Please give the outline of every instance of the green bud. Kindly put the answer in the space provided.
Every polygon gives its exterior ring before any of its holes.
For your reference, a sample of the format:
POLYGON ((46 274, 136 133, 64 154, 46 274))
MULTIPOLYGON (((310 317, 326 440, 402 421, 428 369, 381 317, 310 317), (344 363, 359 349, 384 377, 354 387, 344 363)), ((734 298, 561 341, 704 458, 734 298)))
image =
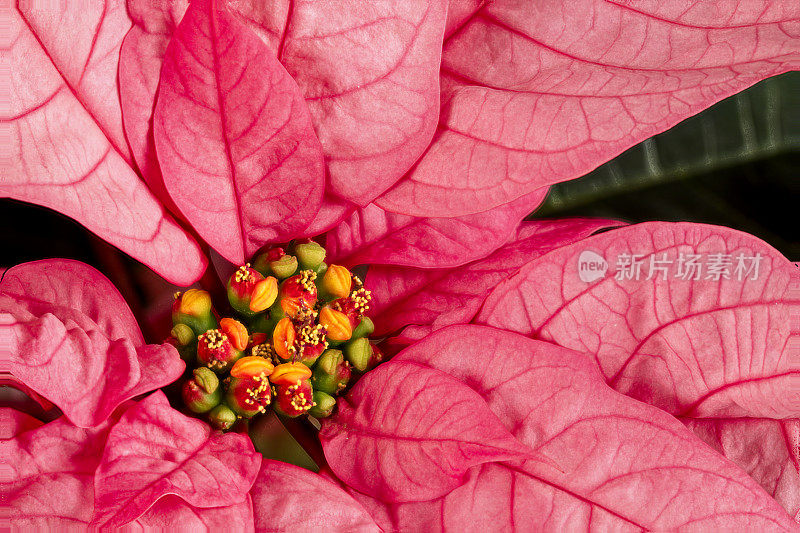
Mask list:
POLYGON ((334 375, 338 367, 343 361, 343 354, 340 350, 332 349, 328 349, 323 352, 318 360, 315 368, 327 374, 334 375))
POLYGON ((248 322, 248 329, 252 332, 258 332, 267 334, 271 340, 274 328, 281 319, 285 317, 285 313, 281 307, 280 302, 277 300, 269 309, 269 313, 262 313, 252 318, 248 322))
POLYGON ((224 404, 220 404, 209 412, 208 419, 212 426, 219 430, 225 431, 231 428, 237 420, 237 415, 229 407, 224 404))
POLYGON ((312 241, 312 242, 297 244, 294 248, 294 254, 296 255, 300 268, 304 270, 308 269, 316 271, 316 270, 323 262, 327 253, 324 248, 318 244, 312 241))
POLYGON ((341 350, 329 349, 323 352, 315 365, 312 373, 311 382, 315 391, 321 391, 333 396, 345 388, 351 376, 351 370, 349 365, 344 360, 341 350))
POLYGON ((283 255, 280 259, 269 262, 269 266, 274 276, 280 280, 285 279, 295 274, 298 267, 298 261, 296 257, 291 255, 283 255))
POLYGON ((182 388, 182 398, 187 408, 196 413, 203 413, 207 412, 218 405, 221 400, 221 393, 218 379, 214 372, 207 368, 198 368, 193 371, 193 379, 186 381, 182 388))
POLYGON ((374 324, 370 318, 365 316, 361 320, 360 322, 353 331, 351 338, 354 339, 363 337, 367 337, 374 332, 374 324))
POLYGON ((183 323, 179 323, 172 328, 171 333, 172 337, 176 339, 180 346, 186 346, 195 341, 196 341, 196 336, 192 328, 187 325, 183 323))
POLYGON ((194 380, 206 393, 212 393, 218 390, 219 386, 219 379, 213 371, 206 367, 201 367, 193 370, 194 380))
POLYGON ((336 400, 333 396, 321 391, 315 390, 313 394, 313 400, 316 405, 309 410, 308 414, 317 418, 324 418, 330 416, 336 404, 336 400))
POLYGON ((366 371, 372 354, 372 349, 368 339, 361 337, 363 338, 354 339, 345 344, 344 349, 345 358, 352 364, 354 368, 360 372, 366 371))

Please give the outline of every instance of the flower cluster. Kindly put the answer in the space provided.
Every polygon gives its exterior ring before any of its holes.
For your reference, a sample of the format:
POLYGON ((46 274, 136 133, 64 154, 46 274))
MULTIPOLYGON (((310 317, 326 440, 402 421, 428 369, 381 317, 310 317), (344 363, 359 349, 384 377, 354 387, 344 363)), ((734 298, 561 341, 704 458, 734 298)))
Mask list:
POLYGON ((281 415, 294 418, 306 414, 319 418, 329 417, 337 404, 335 398, 345 390, 354 372, 364 373, 382 360, 382 352, 368 338, 375 326, 367 316, 371 295, 360 279, 343 266, 325 263, 326 249, 312 241, 292 242, 288 248, 271 247, 235 271, 227 282, 228 303, 236 316, 218 319, 208 292, 193 288, 176 296, 172 312, 172 340, 189 366, 197 366, 181 387, 183 402, 191 412, 205 415, 213 426, 227 431, 241 418, 249 419, 272 408, 281 415))

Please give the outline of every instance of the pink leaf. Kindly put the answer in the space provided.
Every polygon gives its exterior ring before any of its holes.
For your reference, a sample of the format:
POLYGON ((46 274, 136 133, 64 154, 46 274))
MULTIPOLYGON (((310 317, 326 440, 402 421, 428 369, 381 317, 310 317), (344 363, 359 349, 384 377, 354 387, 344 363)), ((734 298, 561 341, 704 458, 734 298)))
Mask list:
MULTIPOLYGON (((800 413, 800 396, 790 384, 800 378, 800 360, 790 356, 790 310, 800 303, 789 294, 791 276, 798 276, 795 268, 775 250, 752 236, 724 228, 694 224, 646 223, 608 232, 560 249, 524 267, 518 276, 499 285, 487 300, 477 321, 550 341, 594 356, 609 384, 617 390, 682 417, 753 417, 786 418, 800 413), (589 250, 597 262, 607 261, 609 271, 592 281, 581 281, 591 271, 578 272, 582 252, 589 250), (698 281, 677 277, 681 253, 686 261, 691 254, 698 255, 702 270, 698 281), (713 254, 730 255, 727 276, 716 281, 708 265, 713 263, 713 254), (635 268, 624 270, 618 265, 628 254, 636 255, 641 264, 639 279, 615 279, 622 274, 635 274, 635 268), (758 271, 737 271, 740 256, 746 270, 760 258, 758 271)), ((682 274, 694 277, 685 260, 682 274)))
POLYGON ((226 530, 240 532, 246 532, 253 531, 253 511, 250 496, 243 502, 224 507, 204 508, 193 507, 177 496, 169 494, 160 499, 134 522, 127 525, 124 531, 135 531, 140 529, 144 531, 184 531, 188 533, 199 531, 217 531, 226 530))
POLYGON ((204 509, 231 506, 243 502, 258 472, 261 456, 254 451, 248 437, 234 433, 224 434, 215 433, 203 422, 187 417, 172 409, 162 393, 156 392, 136 406, 127 411, 110 432, 104 453, 95 477, 96 508, 93 523, 106 527, 118 527, 138 518, 163 496, 175 494, 191 506, 204 509))
POLYGON ((278 56, 303 91, 327 160, 332 191, 346 199, 363 206, 392 185, 407 171, 427 147, 435 130, 439 109, 438 74, 447 1, 440 0, 383 0, 376 2, 319 2, 312 0, 295 0, 291 4, 278 56))
POLYGON ((164 2, 157 3, 131 0, 128 4, 133 26, 124 38, 120 51, 119 66, 119 90, 125 132, 134 158, 146 183, 156 196, 170 207, 177 209, 166 191, 157 158, 152 130, 152 116, 163 58, 172 34, 188 6, 188 1, 164 2))
POLYGON ((376 325, 376 335, 385 335, 408 325, 414 332, 413 337, 421 338, 432 331, 451 324, 471 322, 486 298, 496 285, 513 275, 526 263, 554 249, 586 237, 598 229, 619 223, 604 220, 578 219, 568 220, 524 222, 508 242, 487 257, 455 269, 413 269, 406 267, 370 266, 365 284, 373 293, 372 316, 376 325))
POLYGON ((11 407, 0 407, 0 421, 3 421, 0 425, 0 439, 5 440, 13 438, 20 434, 41 426, 42 422, 34 417, 11 407))
POLYGON ((323 198, 322 204, 317 215, 311 223, 303 232, 301 236, 309 238, 315 237, 334 228, 355 211, 356 206, 348 201, 344 200, 326 192, 323 198))
POLYGON ((440 372, 412 365, 387 365, 372 370, 363 378, 369 385, 359 383, 346 399, 339 402, 337 416, 326 420, 320 436, 328 464, 338 477, 355 489, 385 501, 409 501, 439 497, 461 484, 466 473, 472 466, 492 461, 499 461, 529 456, 528 450, 518 445, 496 417, 485 411, 483 400, 472 391, 440 372))
MULTIPOLYGON (((175 30, 188 8, 189 0, 167 0, 155 3, 147 0, 129 0, 128 7, 133 25, 123 41, 120 54, 119 81, 125 131, 135 159, 149 185, 151 179, 160 177, 152 135, 152 117, 162 64, 167 46, 175 30)), ((234 15, 259 35, 272 51, 277 52, 289 5, 289 0, 270 0, 268 4, 264 2, 240 2, 232 0, 225 3, 234 15)))
MULTIPOLYGON (((419 373, 420 364, 446 373, 485 398, 485 409, 473 411, 472 417, 497 416, 521 443, 550 458, 558 468, 536 461, 502 461, 486 463, 471 468, 461 485, 438 499, 405 503, 377 500, 375 493, 358 497, 368 506, 385 508, 383 528, 410 530, 480 530, 517 529, 525 531, 579 529, 592 530, 643 529, 648 530, 703 529, 749 529, 792 530, 795 524, 768 494, 738 468, 705 445, 672 417, 657 409, 632 400, 609 389, 590 360, 583 355, 548 343, 527 339, 513 333, 477 326, 455 326, 438 331, 397 356, 387 367, 413 367, 419 373)), ((383 382, 367 374, 354 390, 383 388, 383 382)), ((397 395, 395 402, 409 401, 411 395, 397 395)))
POLYGON ((255 531, 302 531, 323 530, 335 532, 354 531, 380 531, 364 508, 343 490, 321 476, 296 466, 272 460, 264 460, 251 492, 255 510, 255 531))
POLYGON ((550 184, 579 177, 633 145, 764 78, 799 67, 800 59, 795 42, 797 9, 785 2, 709 4, 705 2, 610 2, 602 0, 561 1, 551 0, 540 2, 457 2, 442 55, 442 108, 437 132, 429 149, 402 180, 374 202, 386 210, 417 216, 458 216, 483 211, 550 184), (475 12, 465 16, 471 4, 475 12))
MULTIPOLYGON (((501 284, 486 301, 477 321, 516 331, 581 351, 596 359, 607 381, 617 390, 659 407, 683 419, 705 418, 708 422, 686 423, 706 435, 705 423, 716 424, 735 435, 726 438, 753 442, 753 453, 761 454, 760 464, 729 446, 720 448, 728 457, 749 472, 786 468, 787 462, 765 436, 760 450, 752 437, 764 425, 779 423, 771 420, 798 416, 800 405, 796 384, 800 375, 800 361, 794 356, 790 317, 800 301, 791 289, 798 270, 777 252, 751 236, 723 228, 690 224, 649 223, 615 230, 550 253, 546 259, 530 263, 516 277, 501 284), (678 260, 681 253, 687 261, 693 253, 703 266, 713 254, 731 254, 730 279, 707 279, 709 271, 701 271, 699 281, 676 278, 678 262, 670 264, 665 281, 660 270, 648 281, 651 257, 655 267, 667 265, 660 260, 678 260), (583 282, 577 269, 580 256, 587 251, 609 264, 608 272, 592 282, 583 282), (615 280, 616 263, 623 254, 641 254, 642 272, 640 279, 615 280), (757 279, 750 273, 740 282, 736 273, 737 256, 761 258, 757 279), (741 417, 753 419, 734 424, 741 417)), ((778 491, 775 496, 795 514, 799 490, 797 484, 791 492, 778 491)), ((776 491, 774 482, 760 473, 756 477, 770 493, 776 491)))
POLYGON ((85 427, 99 425, 123 401, 171 383, 181 375, 184 365, 174 347, 167 345, 145 345, 139 332, 119 294, 101 274, 90 267, 71 261, 43 261, 12 268, 7 272, 1 285, 0 304, 3 314, 3 327, 8 333, 9 358, 4 369, 28 387, 56 404, 75 425, 85 427))
MULTIPOLYGON (((158 198, 172 210, 179 212, 166 190, 158 163, 154 141, 152 125, 153 110, 165 52, 173 33, 189 5, 188 0, 172 0, 155 3, 145 0, 130 0, 128 5, 133 26, 125 37, 120 51, 119 82, 125 132, 135 159, 148 185, 158 198)), ((261 37, 272 51, 277 51, 279 38, 284 26, 289 0, 272 0, 270 6, 260 2, 226 2, 232 13, 261 37)))
POLYGON ((800 523, 800 420, 774 420, 750 418, 726 419, 683 419, 684 424, 710 446, 741 467, 784 507, 800 523))
POLYGON ((506 241, 522 219, 538 206, 546 195, 546 190, 541 190, 487 212, 453 218, 420 218, 388 212, 373 204, 358 210, 326 236, 326 245, 331 260, 347 265, 376 264, 438 268, 454 267, 485 256, 506 241))
POLYGON ((3 277, 1 288, 4 293, 38 300, 56 307, 62 307, 75 310, 87 316, 112 339, 125 338, 129 340, 136 346, 143 344, 144 340, 134 315, 117 289, 103 274, 87 264, 72 260, 60 259, 51 259, 20 264, 8 270, 3 277))
POLYGON ((2 488, 4 499, 0 519, 19 529, 46 529, 63 528, 68 526, 85 528, 91 518, 94 505, 93 474, 98 464, 109 429, 110 422, 93 429, 79 429, 62 417, 41 427, 25 432, 10 440, 0 440, 0 454, 3 458, 3 471, 2 488))
POLYGON ((216 249, 231 262, 241 263, 266 242, 286 240, 307 227, 319 209, 324 183, 324 169, 321 148, 312 128, 308 111, 296 85, 260 39, 225 9, 208 0, 193 1, 173 36, 166 53, 154 118, 155 142, 165 184, 172 198, 197 231, 216 249))
POLYGON ((22 11, 5 9, 8 16, 7 46, 10 69, 21 74, 11 79, 11 91, 2 108, 2 136, 10 141, 2 195, 55 209, 79 221, 90 230, 152 268, 172 282, 187 285, 199 278, 206 265, 196 244, 167 214, 130 167, 127 146, 123 140, 116 83, 120 39, 130 24, 121 2, 101 2, 98 10, 64 2, 59 9, 36 9, 32 3, 21 3, 22 11))
MULTIPOLYGON (((103 0, 86 6, 65 2, 44 7, 33 2, 22 2, 17 7, 26 34, 33 37, 49 63, 62 78, 61 82, 67 86, 59 90, 72 92, 95 120, 98 126, 104 133, 113 147, 126 161, 130 161, 130 155, 123 131, 120 105, 117 89, 117 68, 120 48, 123 38, 131 26, 124 0, 103 0)), ((34 94, 18 94, 18 99, 34 98, 34 94)), ((27 69, 35 66, 27 63, 27 69)))

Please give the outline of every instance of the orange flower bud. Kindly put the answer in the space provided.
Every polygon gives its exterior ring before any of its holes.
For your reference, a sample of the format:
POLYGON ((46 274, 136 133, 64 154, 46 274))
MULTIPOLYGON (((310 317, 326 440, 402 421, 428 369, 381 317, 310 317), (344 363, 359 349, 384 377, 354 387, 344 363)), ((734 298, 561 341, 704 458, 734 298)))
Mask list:
POLYGON ((339 265, 330 265, 324 275, 322 281, 322 287, 326 293, 333 297, 332 299, 347 297, 350 293, 352 284, 352 279, 351 274, 347 268, 339 265))
POLYGON ((220 320, 220 329, 227 336, 233 347, 240 351, 246 350, 249 340, 249 334, 245 326, 240 322, 232 318, 224 318, 220 320))
POLYGON ((172 319, 175 326, 182 324, 189 327, 193 332, 193 336, 199 335, 210 329, 214 329, 218 326, 212 311, 212 303, 209 293, 203 290, 195 289, 191 289, 183 293, 176 293, 174 302, 172 308, 172 319))
POLYGON ((284 359, 290 359, 294 351, 296 350, 295 345, 296 334, 294 326, 290 318, 287 317, 280 320, 273 331, 273 343, 274 349, 278 356, 284 359))
POLYGON ((210 312, 212 305, 210 295, 207 291, 198 289, 189 289, 179 297, 179 302, 178 310, 180 313, 197 317, 203 316, 210 312))
POLYGON ((250 310, 257 313, 264 311, 272 305, 277 297, 278 291, 278 284, 276 278, 270 276, 258 282, 255 286, 252 293, 249 305, 250 310))
POLYGON ((320 311, 319 318, 319 323, 325 327, 327 331, 327 337, 334 341, 345 341, 351 338, 352 334, 352 326, 348 317, 340 311, 335 310, 329 307, 325 307, 320 311))
POLYGON ((267 359, 256 356, 247 356, 238 360, 234 365, 230 372, 232 377, 241 378, 251 378, 262 374, 269 376, 274 371, 274 365, 267 359))
POLYGON ((299 362, 293 363, 284 363, 277 366, 269 377, 269 379, 273 384, 280 385, 288 385, 309 379, 311 377, 312 373, 311 369, 299 362))

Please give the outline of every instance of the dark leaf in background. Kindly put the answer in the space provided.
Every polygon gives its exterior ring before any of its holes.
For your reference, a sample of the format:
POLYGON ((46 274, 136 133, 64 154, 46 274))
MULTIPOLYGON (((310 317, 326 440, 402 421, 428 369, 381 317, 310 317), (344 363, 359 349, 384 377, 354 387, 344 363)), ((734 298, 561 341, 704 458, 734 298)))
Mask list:
POLYGON ((558 218, 576 216, 618 218, 633 222, 654 220, 702 222, 727 226, 753 234, 768 242, 796 262, 800 257, 796 212, 800 189, 796 171, 800 162, 800 72, 791 72, 764 81, 688 119, 667 131, 633 147, 584 177, 553 186, 545 203, 531 218, 558 218))

